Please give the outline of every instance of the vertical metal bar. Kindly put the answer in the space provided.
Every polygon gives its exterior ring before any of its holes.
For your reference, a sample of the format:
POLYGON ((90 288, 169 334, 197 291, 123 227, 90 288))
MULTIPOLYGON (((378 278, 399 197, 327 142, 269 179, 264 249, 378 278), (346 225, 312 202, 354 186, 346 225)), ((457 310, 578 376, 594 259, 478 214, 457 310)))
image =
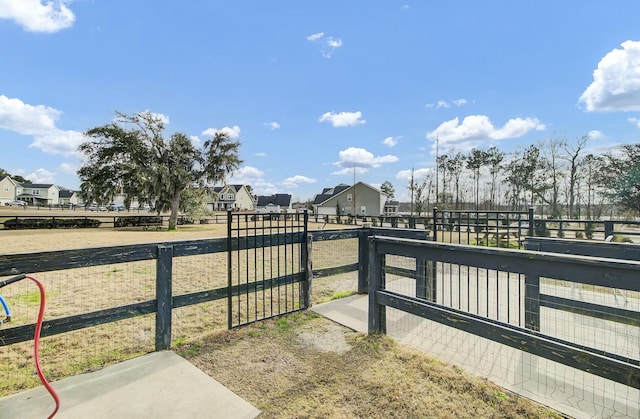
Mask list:
POLYGON ((369 269, 370 273, 369 278, 370 282, 369 295, 369 308, 368 333, 386 333, 386 328, 385 324, 386 316, 386 307, 378 303, 377 295, 378 291, 384 288, 384 255, 376 253, 376 248, 375 237, 369 238, 369 269))
POLYGON ((171 343, 172 311, 172 268, 173 246, 159 245, 157 250, 156 273, 156 300, 157 304, 156 317, 155 344, 155 350, 158 351, 168 349, 171 343))
POLYGON ((433 241, 437 241, 437 228, 438 222, 437 224, 438 211, 437 207, 434 207, 433 210, 433 241))
POLYGON ((232 232, 232 215, 230 211, 228 211, 227 216, 227 258, 228 280, 227 293, 228 329, 231 329, 233 326, 233 310, 232 297, 233 299, 232 291, 233 287, 232 286, 233 277, 232 279, 232 253, 233 249, 232 232))
POLYGON ((540 331, 540 291, 539 287, 540 279, 537 274, 530 272, 525 275, 525 328, 535 331, 540 331))
POLYGON ((303 300, 304 308, 308 308, 312 306, 312 298, 313 276, 313 266, 312 261, 313 251, 313 238, 311 234, 305 233, 306 241, 303 247, 303 260, 305 264, 305 278, 303 290, 303 300))

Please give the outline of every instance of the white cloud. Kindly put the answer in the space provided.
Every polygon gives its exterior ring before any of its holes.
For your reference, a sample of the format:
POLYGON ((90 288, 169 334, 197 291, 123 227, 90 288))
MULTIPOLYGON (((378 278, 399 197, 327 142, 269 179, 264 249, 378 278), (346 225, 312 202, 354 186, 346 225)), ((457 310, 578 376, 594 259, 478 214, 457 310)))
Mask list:
POLYGON ((640 119, 631 117, 633 118, 629 118, 628 121, 635 125, 640 129, 640 119))
MULTIPOLYGON (((429 174, 433 172, 433 169, 429 168, 422 168, 413 170, 414 182, 418 182, 426 178, 429 174)), ((402 170, 397 173, 395 177, 400 180, 407 181, 409 184, 411 179, 412 174, 412 170, 402 170)))
POLYGON ((75 165, 68 163, 61 163, 58 167, 58 168, 61 172, 74 175, 77 173, 78 167, 75 165))
POLYGON ((517 138, 522 136, 534 129, 539 131, 545 129, 545 125, 535 118, 517 118, 511 119, 501 128, 495 128, 488 117, 484 115, 471 115, 464 118, 461 124, 457 117, 451 120, 444 122, 434 130, 426 134, 427 139, 434 140, 438 139, 441 145, 448 145, 466 149, 478 144, 483 141, 490 140, 499 140, 511 138, 517 138))
POLYGON ((424 105, 428 108, 434 108, 438 109, 441 108, 450 108, 453 104, 453 106, 460 107, 465 105, 469 102, 466 99, 463 98, 452 100, 450 104, 448 101, 442 100, 438 100, 435 104, 431 103, 424 105))
POLYGON ((201 133, 204 135, 212 136, 214 135, 218 132, 221 132, 227 134, 230 138, 235 139, 239 137, 241 131, 239 126, 236 125, 232 127, 225 127, 220 129, 214 128, 209 128, 201 133))
POLYGON ((259 157, 266 157, 269 155, 265 152, 258 152, 254 154, 254 156, 259 157))
POLYGON ((16 132, 22 135, 35 137, 30 147, 38 148, 49 154, 57 154, 70 155, 76 152, 77 148, 84 140, 83 134, 76 131, 64 131, 56 127, 56 122, 63 113, 53 108, 41 105, 29 105, 16 98, 9 98, 0 94, 0 128, 16 132))
POLYGON ((270 122, 262 124, 268 127, 272 130, 278 129, 280 128, 280 124, 274 121, 275 122, 270 122))
POLYGON ((48 0, 43 4, 41 0, 0 0, 0 19, 10 19, 21 25, 25 30, 33 32, 43 32, 52 33, 69 27, 75 22, 75 15, 67 6, 68 0, 48 0))
POLYGON ((342 112, 338 113, 332 112, 326 112, 319 118, 319 122, 324 122, 328 121, 335 127, 341 127, 354 126, 367 123, 365 120, 361 119, 362 115, 363 114, 359 111, 355 112, 342 112))
POLYGON ((351 173, 355 170, 359 173, 366 173, 371 168, 376 168, 384 164, 398 162, 398 157, 391 155, 379 156, 375 156, 370 152, 362 148, 350 147, 339 152, 339 161, 333 164, 341 168, 342 169, 332 174, 346 174, 351 173))
POLYGON ((151 112, 150 110, 146 110, 140 113, 143 114, 150 114, 154 119, 158 120, 163 123, 161 124, 168 125, 170 122, 169 116, 165 115, 166 114, 151 112))
POLYGON ((304 183, 308 184, 312 184, 317 183, 317 179, 310 178, 300 175, 295 175, 297 176, 290 177, 286 179, 283 181, 283 185, 287 188, 297 188, 299 184, 304 183))
POLYGON ((324 32, 320 32, 307 36, 307 38, 306 39, 310 41, 314 42, 320 39, 324 36, 324 32))
POLYGON ((382 143, 386 145, 391 148, 398 144, 397 143, 400 137, 388 137, 384 139, 382 143))
POLYGON ((29 180, 33 183, 40 184, 53 184, 55 181, 55 177, 56 173, 54 173, 42 168, 40 168, 35 171, 23 177, 29 180))
POLYGON ((338 38, 334 38, 331 36, 325 36, 325 32, 319 32, 310 35, 306 38, 308 41, 315 42, 322 40, 322 45, 320 51, 323 57, 330 59, 335 50, 343 46, 343 41, 338 38))
POLYGON ((242 167, 232 174, 226 182, 230 184, 242 184, 251 186, 255 194, 260 195, 271 195, 279 192, 274 184, 265 180, 265 173, 259 169, 249 166, 242 167))
POLYGON ((599 62, 597 68, 593 73, 593 81, 581 95, 578 101, 585 104, 587 111, 640 111, 640 41, 627 40, 621 44, 622 49, 615 49, 606 54, 599 62))
POLYGON ((605 136, 601 131, 597 130, 592 130, 587 134, 587 138, 596 140, 605 138, 605 136))

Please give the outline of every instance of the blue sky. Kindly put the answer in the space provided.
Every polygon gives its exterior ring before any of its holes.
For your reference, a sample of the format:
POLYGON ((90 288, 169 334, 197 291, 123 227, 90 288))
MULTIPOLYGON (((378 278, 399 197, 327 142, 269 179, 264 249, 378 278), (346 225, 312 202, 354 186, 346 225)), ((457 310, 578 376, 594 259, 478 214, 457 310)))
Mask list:
POLYGON ((168 118, 167 135, 180 130, 200 143, 217 130, 225 130, 240 140, 243 165, 228 182, 250 184, 258 194, 289 193, 297 200, 309 199, 326 187, 358 180, 376 186, 390 180, 399 199, 407 199, 408 174, 413 167, 418 175, 434 167, 437 137, 439 152, 496 146, 507 153, 550 138, 565 138, 570 142, 589 134, 589 148, 602 151, 618 144, 640 142, 640 3, 636 0, 604 1, 348 1, 226 1, 0 0, 0 168, 40 183, 53 183, 74 189, 80 185, 75 173, 83 159, 76 152, 84 130, 111 122, 115 111, 133 113, 148 110, 168 118))

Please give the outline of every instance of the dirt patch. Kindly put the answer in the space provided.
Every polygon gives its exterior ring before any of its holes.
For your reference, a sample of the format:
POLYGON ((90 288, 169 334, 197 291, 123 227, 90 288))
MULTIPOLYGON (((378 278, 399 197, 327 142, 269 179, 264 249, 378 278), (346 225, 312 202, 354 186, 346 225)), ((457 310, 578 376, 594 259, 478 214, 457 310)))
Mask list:
POLYGON ((427 417, 452 418, 561 417, 557 413, 504 390, 486 380, 471 376, 460 369, 437 361, 416 350, 396 344, 393 340, 381 335, 366 336, 336 324, 314 313, 303 312, 229 331, 220 332, 182 344, 175 350, 199 368, 263 411, 262 418, 301 418, 324 417, 357 418, 361 417, 382 418, 418 418, 427 417))

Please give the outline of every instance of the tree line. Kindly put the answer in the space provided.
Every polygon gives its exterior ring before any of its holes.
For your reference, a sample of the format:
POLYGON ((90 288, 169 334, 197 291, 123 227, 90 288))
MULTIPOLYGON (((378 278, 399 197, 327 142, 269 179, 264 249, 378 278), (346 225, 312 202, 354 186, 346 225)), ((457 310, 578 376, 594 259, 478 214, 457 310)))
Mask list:
MULTIPOLYGON (((572 142, 562 139, 549 139, 508 154, 494 146, 487 149, 473 149, 467 153, 453 150, 436 157, 436 167, 418 180, 412 175, 407 187, 411 195, 412 212, 419 215, 435 206, 441 209, 504 210, 521 211, 534 206, 537 211, 552 218, 567 217, 571 219, 579 217, 590 219, 600 217, 604 209, 615 206, 617 210, 636 217, 640 211, 640 144, 624 145, 599 154, 585 152, 589 137, 585 136, 572 142)), ((394 192, 393 185, 387 181, 381 187, 382 191, 393 197, 394 192)))

